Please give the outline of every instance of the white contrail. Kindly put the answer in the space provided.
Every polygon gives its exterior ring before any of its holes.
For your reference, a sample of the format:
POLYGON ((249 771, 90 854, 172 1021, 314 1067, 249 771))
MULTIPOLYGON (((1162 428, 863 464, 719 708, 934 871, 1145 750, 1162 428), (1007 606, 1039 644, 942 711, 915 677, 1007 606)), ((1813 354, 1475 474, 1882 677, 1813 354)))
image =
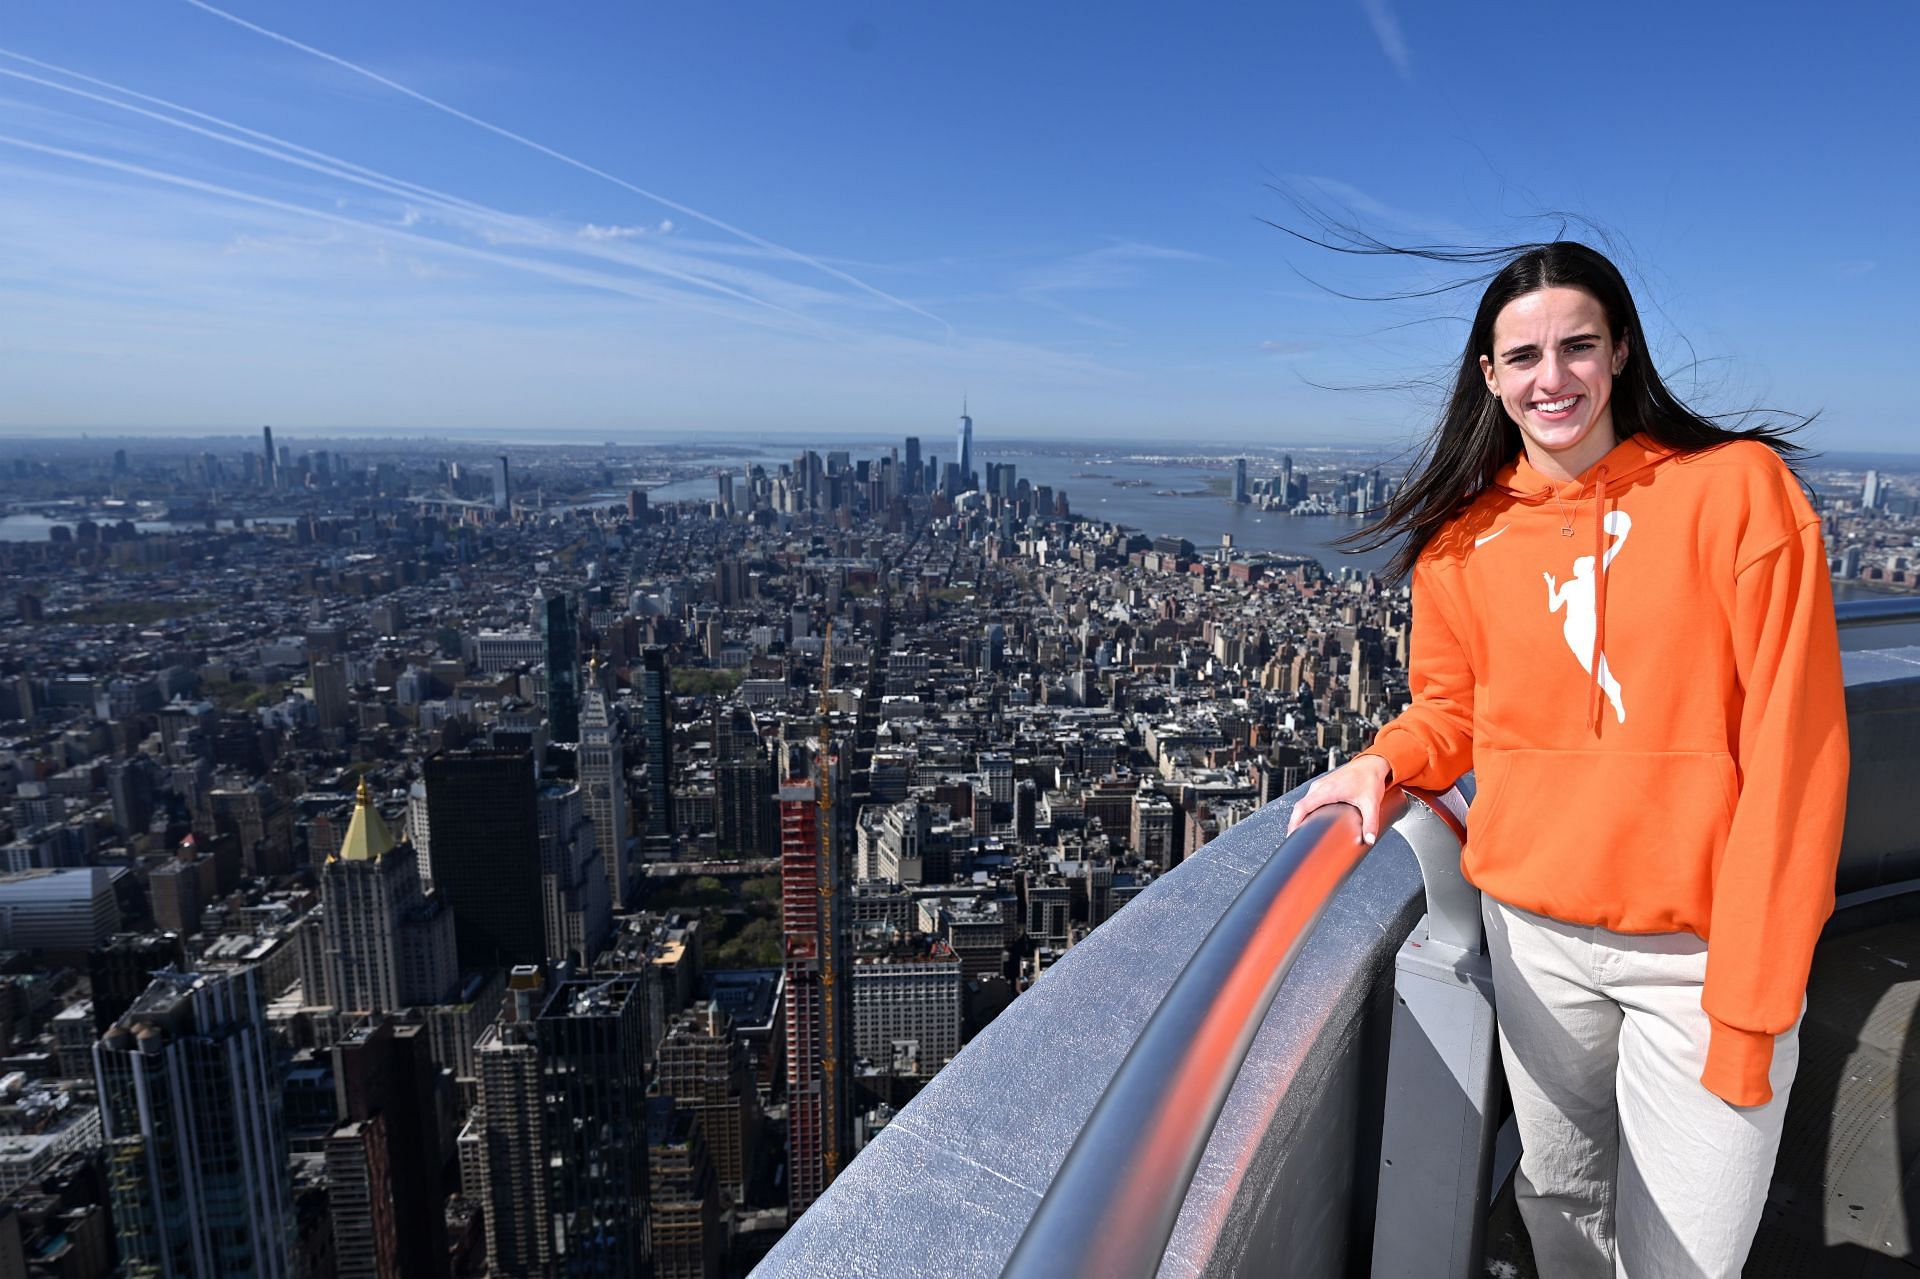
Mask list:
POLYGON ((184 0, 188 4, 255 33, 331 63, 456 118, 736 236, 765 249, 810 266, 900 308, 945 327, 950 337, 954 327, 942 318, 816 258, 768 240, 753 233, 640 186, 540 142, 476 116, 355 63, 225 11, 204 0, 184 0))
MULTIPOLYGON (((12 78, 122 110, 285 163, 407 199, 449 207, 523 232, 536 239, 544 239, 543 229, 528 220, 372 170, 160 99, 0 49, 0 56, 12 57, 192 115, 264 140, 271 145, 261 145, 89 91, 0 67, 0 77, 12 78), (300 152, 317 157, 317 162, 289 152, 300 152)), ((808 317, 760 297, 698 275, 630 255, 612 254, 568 244, 568 249, 644 270, 755 305, 763 306, 810 324, 808 317)))
MULTIPOLYGON (((509 218, 513 216, 448 193, 435 190, 302 145, 175 102, 8 49, 0 46, 0 56, 140 101, 209 123, 278 148, 405 188, 423 198, 459 206, 471 212, 509 218)), ((78 92, 69 87, 55 84, 62 92, 78 92)), ((125 109, 125 103, 110 102, 125 109)))
MULTIPOLYGON (((622 265, 674 275, 672 269, 655 266, 662 255, 656 250, 642 257, 604 245, 559 237, 538 221, 390 174, 185 105, 0 46, 0 56, 177 113, 262 142, 268 149, 259 152, 287 163, 301 163, 280 151, 304 156, 342 171, 315 170, 353 182, 356 174, 372 181, 359 183, 405 198, 452 209, 521 233, 533 242, 622 265)), ((65 85, 16 74, 21 79, 85 97, 93 97, 65 85)), ((177 128, 192 127, 159 114, 150 117, 177 128)), ((106 98, 93 99, 124 110, 136 110, 125 103, 106 98)), ((235 146, 245 145, 217 133, 205 133, 210 138, 235 146)), ((722 242, 712 242, 710 252, 731 252, 722 242)), ((667 254, 682 261, 686 254, 667 254)))
MULTIPOLYGON (((606 274, 490 252, 415 233, 399 227, 377 223, 312 208, 104 156, 58 147, 0 133, 0 145, 6 145, 269 209, 352 228, 419 245, 438 252, 529 272, 580 286, 652 301, 666 300, 732 318, 753 318, 708 306, 684 294, 644 287, 606 274)), ((746 300, 791 316, 812 327, 809 319, 750 296, 746 300)))

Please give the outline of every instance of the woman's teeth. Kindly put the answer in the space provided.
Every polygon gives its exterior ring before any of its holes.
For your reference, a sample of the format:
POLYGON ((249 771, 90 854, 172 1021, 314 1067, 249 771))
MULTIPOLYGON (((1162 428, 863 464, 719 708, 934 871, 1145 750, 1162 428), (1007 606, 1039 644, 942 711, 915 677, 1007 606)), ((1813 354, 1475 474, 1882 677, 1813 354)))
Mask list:
POLYGON ((1564 411, 1570 408, 1575 404, 1579 397, 1575 395, 1556 400, 1535 403, 1535 407, 1538 411, 1546 413, 1555 413, 1564 411))

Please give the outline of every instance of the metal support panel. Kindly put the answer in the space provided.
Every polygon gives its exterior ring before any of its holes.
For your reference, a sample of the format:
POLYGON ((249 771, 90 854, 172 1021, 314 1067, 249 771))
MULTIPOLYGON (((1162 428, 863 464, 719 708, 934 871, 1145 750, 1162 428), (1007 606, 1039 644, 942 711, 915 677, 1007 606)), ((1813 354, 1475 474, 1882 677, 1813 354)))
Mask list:
POLYGON ((1478 1276, 1483 1265, 1484 1215, 1497 1124, 1495 1067, 1498 1049, 1490 962, 1475 937, 1472 950, 1434 939, 1433 932, 1458 934, 1463 917, 1455 910, 1446 918, 1422 918, 1396 957, 1395 996, 1382 1141, 1382 1153, 1371 1273, 1377 1279, 1478 1276))

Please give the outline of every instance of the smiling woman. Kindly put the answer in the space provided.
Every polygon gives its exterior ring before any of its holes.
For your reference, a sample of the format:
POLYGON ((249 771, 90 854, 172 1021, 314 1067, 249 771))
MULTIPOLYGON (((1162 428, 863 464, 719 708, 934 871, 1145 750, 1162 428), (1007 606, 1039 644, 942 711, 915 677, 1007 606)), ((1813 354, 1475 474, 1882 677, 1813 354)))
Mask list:
POLYGON ((1494 355, 1481 355, 1479 362, 1489 392, 1498 397, 1530 449, 1550 477, 1567 482, 1585 471, 1617 443, 1611 416, 1610 390, 1628 355, 1628 339, 1613 340, 1600 301, 1591 293, 1576 287, 1549 287, 1517 298, 1499 313, 1492 334, 1494 355))
POLYGON ((1778 426, 1727 430, 1682 405, 1652 366, 1634 300, 1615 265, 1588 245, 1558 241, 1443 259, 1500 262, 1482 294, 1426 464, 1358 542, 1402 540, 1395 567, 1412 573, 1411 703, 1360 756, 1314 783, 1292 813, 1293 824, 1330 802, 1356 805, 1371 843, 1388 784, 1443 789, 1472 767, 1477 782, 1461 869, 1482 894, 1505 1066, 1522 1143, 1515 1195, 1544 1275, 1738 1274, 1759 1223, 1798 1061, 1799 1029, 1814 944, 1831 909, 1848 770, 1846 719, 1834 612, 1820 521, 1783 458, 1799 452, 1778 426))

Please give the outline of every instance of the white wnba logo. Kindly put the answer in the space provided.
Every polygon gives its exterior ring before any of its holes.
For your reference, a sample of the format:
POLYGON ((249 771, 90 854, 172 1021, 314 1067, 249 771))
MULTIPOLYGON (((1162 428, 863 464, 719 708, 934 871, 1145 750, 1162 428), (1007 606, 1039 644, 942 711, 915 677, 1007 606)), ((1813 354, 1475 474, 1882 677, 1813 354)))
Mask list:
MULTIPOLYGON (((1590 555, 1577 558, 1573 566, 1574 576, 1563 586, 1557 586, 1553 574, 1542 572, 1548 588, 1548 611, 1556 612, 1566 605, 1563 637, 1584 669, 1592 673, 1594 661, 1599 663, 1599 683, 1611 703, 1620 724, 1625 720, 1621 686, 1610 670, 1604 653, 1595 653, 1596 630, 1594 558, 1590 555)), ((1604 574, 1620 551, 1630 531, 1631 519, 1625 511, 1615 510, 1604 515, 1603 527, 1614 539, 1606 552, 1599 571, 1604 574)))

